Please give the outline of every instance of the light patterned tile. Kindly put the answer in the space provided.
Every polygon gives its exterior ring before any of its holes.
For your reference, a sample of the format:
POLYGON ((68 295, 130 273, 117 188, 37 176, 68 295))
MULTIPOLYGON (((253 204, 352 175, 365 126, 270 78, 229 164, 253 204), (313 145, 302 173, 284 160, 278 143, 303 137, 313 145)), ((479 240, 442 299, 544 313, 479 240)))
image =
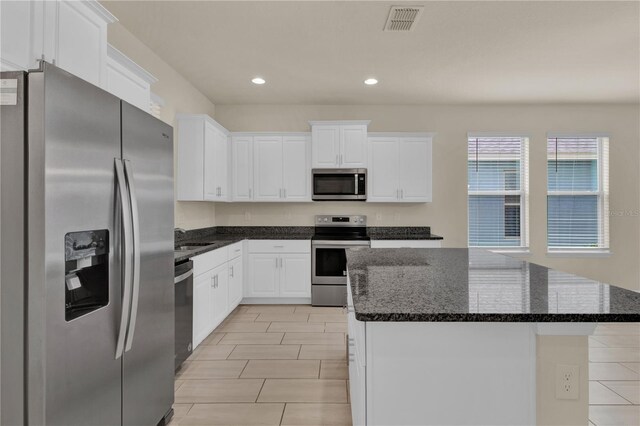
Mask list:
POLYGON ((599 426, 627 426, 640 424, 640 406, 613 406, 591 405, 589 408, 589 420, 599 426))
MULTIPOLYGON (((246 364, 246 361, 238 360, 197 361, 196 360, 191 362, 181 371, 180 378, 182 380, 195 380, 202 379, 225 378, 235 378, 239 377, 246 364)), ((184 387, 185 383, 181 386, 184 387)))
POLYGON ((640 362, 640 348, 589 348, 589 362, 640 362))
POLYGON ((344 333, 305 333, 287 332, 284 336, 281 344, 314 344, 337 345, 345 344, 345 337, 344 333))
MULTIPOLYGON (((222 338, 225 334, 218 331, 214 331, 206 338, 204 340, 201 344, 202 345, 214 345, 218 343, 222 338)), ((197 352, 198 348, 196 348, 197 352)))
POLYGON ((602 381, 600 383, 613 391, 633 404, 640 405, 640 381, 602 381))
POLYGON ((178 403, 173 405, 173 409, 174 411, 173 416, 168 424, 170 426, 177 425, 187 414, 190 410, 194 404, 182 404, 178 403))
POLYGON ((345 380, 340 380, 297 379, 267 379, 262 389, 258 398, 258 402, 322 402, 347 403, 345 380))
POLYGON ((309 313, 330 314, 344 314, 345 312, 344 308, 340 307, 316 307, 309 305, 302 306, 298 306, 294 309, 296 313, 309 313))
POLYGON ((321 360, 320 376, 318 376, 322 379, 348 379, 348 367, 347 362, 341 361, 321 360))
POLYGON ((269 333, 274 332, 325 332, 325 325, 321 323, 295 322, 272 322, 267 330, 269 333))
POLYGON ((336 323, 334 322, 328 322, 326 323, 325 324, 325 332, 342 332, 346 333, 348 331, 347 324, 346 322, 340 322, 336 323))
POLYGON ((601 405, 626 405, 631 403, 619 395, 600 383, 596 381, 589 381, 589 400, 590 404, 601 405))
POLYGON ((332 360, 346 360, 346 345, 302 345, 299 357, 299 359, 319 359, 323 360, 327 359, 332 360))
POLYGON ((262 313, 258 315, 255 321, 258 322, 307 322, 308 320, 309 314, 303 313, 294 313, 290 314, 286 313, 262 313))
POLYGON ((347 314, 320 314, 310 313, 308 322, 345 322, 346 324, 347 318, 347 314))
POLYGON ((640 348, 640 334, 636 335, 600 335, 592 339, 594 339, 608 347, 627 347, 640 348))
POLYGON ((219 344, 231 345, 244 344, 280 344, 285 333, 251 333, 231 332, 226 334, 219 344))
POLYGON ((589 363, 589 380, 594 380, 598 381, 605 380, 640 380, 640 375, 634 371, 618 363, 589 363))
POLYGON ((640 335, 640 323, 605 323, 603 324, 599 324, 594 331, 594 335, 621 335, 619 334, 628 335, 640 335))
POLYGON ((237 345, 228 358, 230 360, 270 359, 278 359, 282 360, 293 359, 297 359, 300 348, 300 345, 237 345))
POLYGON ((294 305, 252 305, 248 307, 246 313, 268 313, 289 314, 293 314, 295 310, 296 306, 294 305))
POLYGON ((297 403, 287 403, 281 425, 290 425, 309 426, 313 425, 320 426, 348 426, 352 424, 351 417, 351 409, 349 404, 319 404, 297 403))
POLYGON ((257 318, 259 314, 255 313, 240 313, 229 316, 225 322, 254 322, 256 318, 257 318))
POLYGON ((261 332, 265 332, 270 324, 267 322, 259 322, 261 323, 253 322, 234 322, 222 325, 218 331, 226 333, 229 332, 254 332, 252 333, 261 332))
POLYGON ((608 346, 598 340, 594 337, 590 336, 588 340, 589 347, 598 348, 606 347, 608 346))
POLYGON ((242 373, 241 378, 298 378, 303 379, 314 378, 318 378, 320 367, 320 361, 316 360, 250 360, 242 373))
POLYGON ((200 349, 198 353, 194 357, 195 360, 225 360, 234 348, 234 345, 217 344, 219 345, 211 345, 201 346, 197 349, 200 349))
POLYGON ((174 392, 178 390, 178 389, 184 382, 184 380, 176 379, 174 382, 174 392))
POLYGON ((220 403, 216 404, 195 404, 187 416, 180 421, 180 425, 205 425, 209 426, 222 425, 279 425, 281 419, 285 404, 279 403, 258 404, 254 403, 239 403, 229 404, 220 403))
POLYGON ((178 403, 205 403, 228 402, 255 402, 264 383, 264 379, 213 379, 211 380, 187 380, 178 390, 175 395, 175 401, 178 403))

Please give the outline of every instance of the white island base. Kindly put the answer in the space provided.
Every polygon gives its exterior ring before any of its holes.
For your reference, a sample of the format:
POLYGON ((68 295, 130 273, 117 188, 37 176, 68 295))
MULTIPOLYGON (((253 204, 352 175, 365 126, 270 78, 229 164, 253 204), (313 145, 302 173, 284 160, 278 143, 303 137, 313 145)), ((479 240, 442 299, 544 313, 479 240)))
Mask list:
POLYGON ((588 424, 588 336, 595 328, 595 324, 581 323, 421 322, 358 322, 350 305, 348 337, 350 392, 354 425, 491 425, 588 424), (579 369, 579 396, 577 400, 557 399, 555 393, 555 364, 577 365, 579 369), (545 342, 546 336, 551 336, 569 344, 556 346, 554 342, 545 342))

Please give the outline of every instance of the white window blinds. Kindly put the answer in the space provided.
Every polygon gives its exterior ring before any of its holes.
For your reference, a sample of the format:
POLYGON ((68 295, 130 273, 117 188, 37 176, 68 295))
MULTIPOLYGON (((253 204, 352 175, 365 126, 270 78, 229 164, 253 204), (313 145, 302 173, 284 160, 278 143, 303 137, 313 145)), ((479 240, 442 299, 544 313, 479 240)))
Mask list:
POLYGON ((468 141, 468 247, 517 248, 527 247, 528 242, 527 208, 528 204, 528 139, 523 137, 495 136, 477 136, 469 135, 468 141))
POLYGON ((548 137, 547 142, 548 159, 547 164, 548 193, 547 202, 547 240, 549 251, 578 251, 601 250, 609 248, 608 202, 609 198, 608 165, 608 138, 598 137, 548 137))

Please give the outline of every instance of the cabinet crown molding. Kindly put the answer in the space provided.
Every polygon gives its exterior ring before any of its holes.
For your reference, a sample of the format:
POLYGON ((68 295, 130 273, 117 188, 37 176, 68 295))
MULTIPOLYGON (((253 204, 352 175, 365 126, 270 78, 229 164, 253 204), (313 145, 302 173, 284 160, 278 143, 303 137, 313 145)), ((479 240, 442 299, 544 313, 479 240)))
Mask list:
POLYGON ((369 125, 371 121, 372 120, 335 120, 331 121, 308 121, 308 122, 311 126, 318 125, 369 125))
POLYGON ((118 21, 117 17, 110 12, 96 0, 86 0, 82 2, 86 5, 86 6, 90 8, 103 19, 106 23, 113 23, 118 21))
POLYGON ((130 71, 138 77, 146 82, 150 84, 156 83, 158 79, 127 56, 117 49, 110 44, 107 44, 107 54, 108 58, 112 59, 130 71))
POLYGON ((369 137, 430 137, 432 138, 437 134, 434 132, 368 132, 367 135, 369 137))
POLYGON ((207 114, 189 114, 181 113, 176 115, 176 120, 202 120, 207 122, 222 132, 227 136, 231 134, 231 132, 207 114))
POLYGON ((229 134, 233 137, 242 137, 263 136, 300 136, 311 137, 311 132, 261 132, 258 131, 254 132, 232 132, 229 134))

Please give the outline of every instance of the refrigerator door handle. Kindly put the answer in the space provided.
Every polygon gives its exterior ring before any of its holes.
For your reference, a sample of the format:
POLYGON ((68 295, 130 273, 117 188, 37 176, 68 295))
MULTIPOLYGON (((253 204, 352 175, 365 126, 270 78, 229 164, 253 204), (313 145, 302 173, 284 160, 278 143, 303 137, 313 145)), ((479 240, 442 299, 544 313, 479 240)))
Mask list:
POLYGON ((122 272, 121 277, 124 283, 123 289, 120 324, 116 348, 115 359, 120 358, 123 354, 131 307, 131 299, 132 277, 130 272, 132 260, 130 251, 132 246, 132 237, 131 208, 129 200, 129 190, 125 180, 122 160, 116 157, 115 164, 116 178, 120 203, 122 228, 121 247, 122 247, 121 254, 122 272))
POLYGON ((128 184, 131 210, 133 245, 133 267, 132 272, 133 282, 130 321, 128 327, 126 342, 125 351, 129 351, 132 345, 136 323, 139 301, 140 279, 141 254, 140 243, 140 236, 139 215, 136 192, 133 180, 133 172, 130 160, 123 160, 125 176, 128 184))

